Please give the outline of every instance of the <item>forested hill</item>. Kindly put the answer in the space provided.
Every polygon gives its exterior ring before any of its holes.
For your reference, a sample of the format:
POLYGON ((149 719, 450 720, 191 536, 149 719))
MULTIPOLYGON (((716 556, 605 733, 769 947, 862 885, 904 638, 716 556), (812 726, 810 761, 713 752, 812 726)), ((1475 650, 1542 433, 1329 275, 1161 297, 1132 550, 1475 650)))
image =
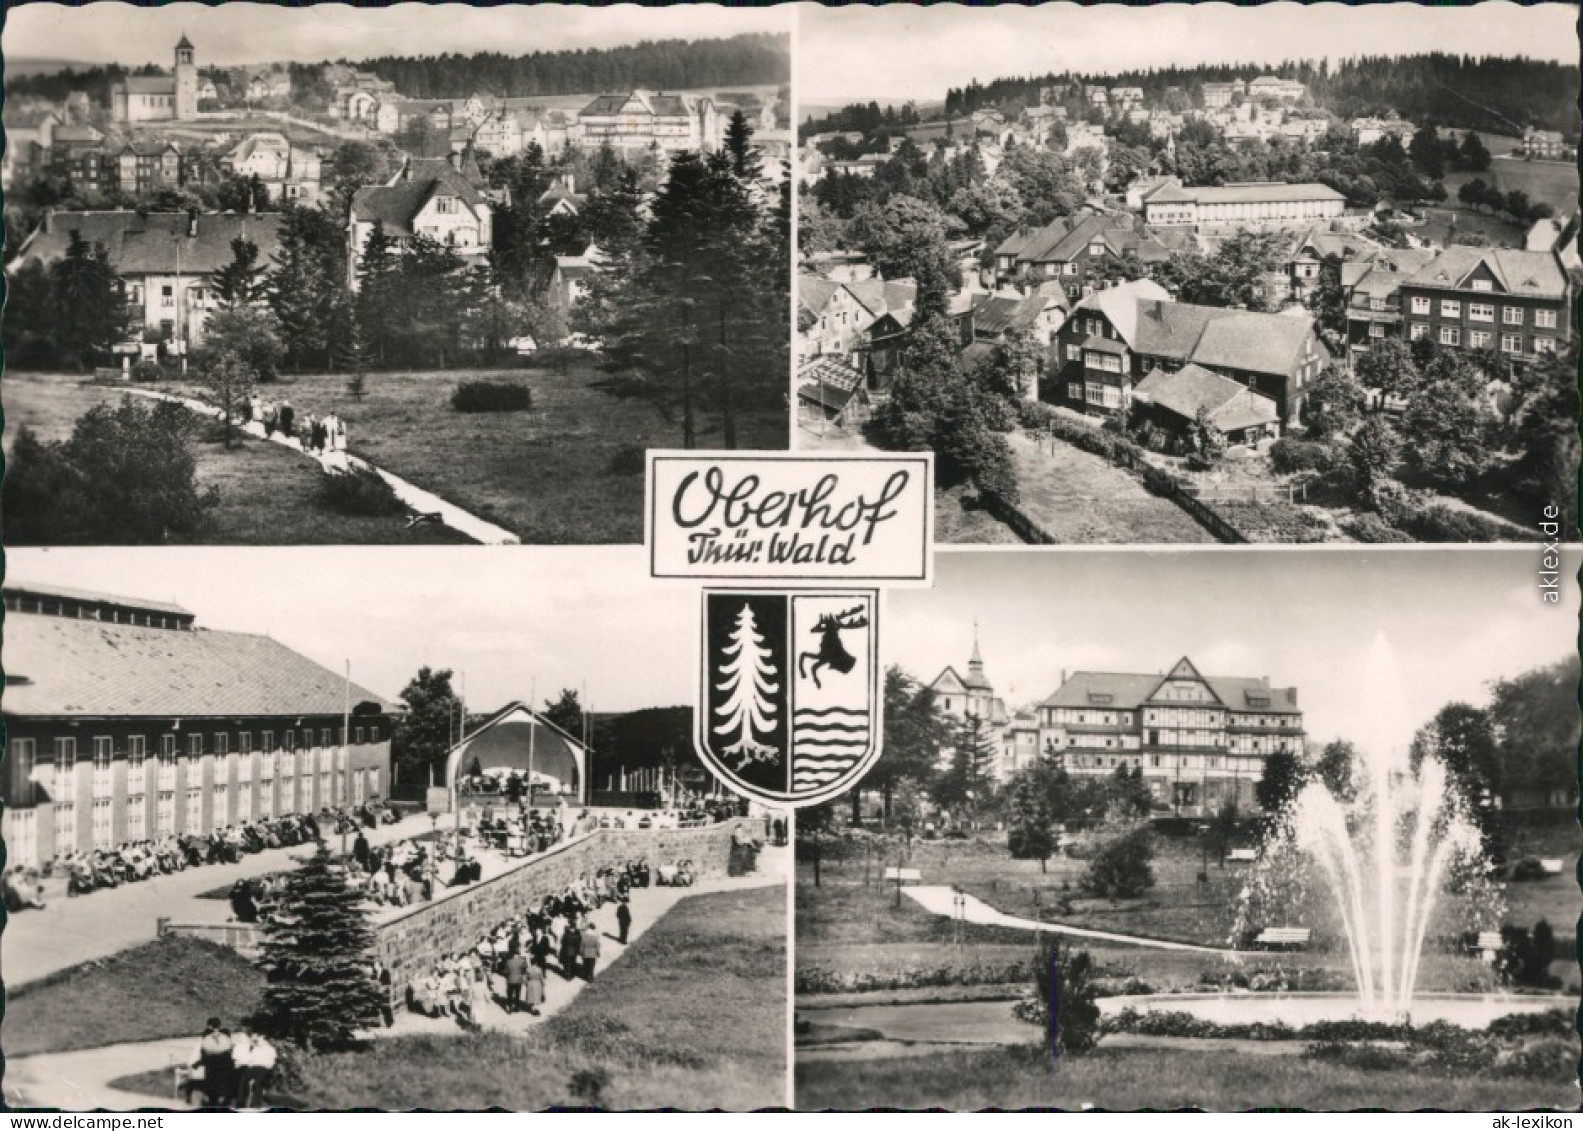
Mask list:
MULTIPOLYGON (((716 40, 657 40, 609 49, 539 52, 521 56, 499 54, 381 57, 354 64, 393 82, 398 92, 411 98, 459 98, 475 93, 508 96, 575 94, 625 91, 635 88, 675 90, 781 84, 789 81, 789 44, 785 36, 757 33, 716 40)), ((160 73, 151 65, 133 71, 117 65, 6 77, 7 95, 44 97, 58 102, 75 89, 83 89, 100 104, 108 104, 110 86, 129 73, 160 73)), ((293 64, 294 87, 300 87, 299 75, 312 66, 293 64)))
POLYGON ((355 65, 393 83, 399 92, 413 98, 462 98, 475 92, 509 96, 552 95, 623 91, 635 88, 674 90, 735 86, 781 84, 789 81, 789 44, 783 36, 757 33, 716 40, 661 40, 608 49, 538 52, 523 56, 491 54, 372 58, 355 65))
POLYGON ((1526 125, 1559 130, 1571 138, 1579 133, 1580 67, 1523 58, 1476 58, 1439 53, 1397 57, 1359 57, 1330 68, 1329 62, 1287 62, 1270 68, 1253 64, 1188 67, 1104 75, 1052 74, 1041 77, 1005 78, 949 90, 946 100, 946 115, 957 118, 979 108, 1014 101, 1036 105, 1040 86, 1050 83, 1087 82, 1141 87, 1152 102, 1173 85, 1190 94, 1204 83, 1271 74, 1305 83, 1316 104, 1346 118, 1395 111, 1415 121, 1507 132, 1526 125))

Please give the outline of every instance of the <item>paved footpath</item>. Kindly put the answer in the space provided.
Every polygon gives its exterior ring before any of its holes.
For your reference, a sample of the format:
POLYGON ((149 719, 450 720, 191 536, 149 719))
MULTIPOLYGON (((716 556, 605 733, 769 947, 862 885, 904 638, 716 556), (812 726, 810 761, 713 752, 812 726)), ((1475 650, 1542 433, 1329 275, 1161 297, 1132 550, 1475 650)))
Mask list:
MULTIPOLYGON (((521 543, 517 535, 482 519, 439 497, 361 458, 344 451, 315 454, 304 449, 299 437, 287 437, 278 433, 266 437, 261 423, 236 424, 237 429, 257 439, 265 439, 315 460, 327 471, 360 468, 373 471, 389 485, 398 498, 416 513, 437 515, 441 522, 477 542, 487 545, 512 545, 521 543)), ((129 394, 181 405, 198 414, 217 420, 223 419, 219 408, 199 400, 150 389, 132 387, 123 390, 129 394)))
MULTIPOLYGON (((5 1063, 4 1098, 8 1106, 47 1107, 78 1111, 103 1108, 121 1110, 153 1106, 176 1106, 174 1099, 162 1103, 153 1097, 112 1089, 109 1082, 131 1075, 192 1062, 198 1036, 112 1045, 101 1048, 12 1059, 5 1063)), ((790 869, 790 847, 765 847, 752 875, 709 879, 689 888, 652 887, 632 890, 633 923, 626 947, 615 940, 614 906, 608 905, 591 917, 606 936, 599 971, 607 970, 679 901, 693 895, 786 885, 790 869)), ((546 981, 546 999, 539 1016, 506 1013, 497 999, 479 1021, 486 1030, 522 1033, 566 1008, 588 983, 579 980, 567 981, 552 971, 546 981)), ((461 1032, 456 1022, 448 1018, 431 1019, 406 1011, 397 1011, 395 1026, 368 1034, 375 1039, 422 1033, 445 1035, 461 1032)), ((503 993, 503 985, 496 978, 495 988, 503 993)))
POLYGON ((944 916, 955 915, 954 900, 963 899, 962 913, 967 922, 1001 926, 1157 949, 1231 956, 1240 953, 1231 949, 1184 943, 1040 921, 1012 915, 996 910, 975 897, 946 886, 917 886, 903 889, 904 893, 932 913, 944 916))
MULTIPOLYGON (((227 921, 231 913, 228 900, 195 898, 238 881, 288 869, 317 850, 313 842, 244 856, 238 863, 205 865, 75 897, 55 895, 44 909, 29 909, 9 915, 0 943, 0 975, 12 989, 59 971, 152 941, 156 919, 165 918, 180 922, 227 921)), ((371 846, 431 832, 433 825, 421 812, 392 825, 363 830, 371 846)), ((338 851, 340 838, 334 834, 328 839, 333 851, 338 851)))

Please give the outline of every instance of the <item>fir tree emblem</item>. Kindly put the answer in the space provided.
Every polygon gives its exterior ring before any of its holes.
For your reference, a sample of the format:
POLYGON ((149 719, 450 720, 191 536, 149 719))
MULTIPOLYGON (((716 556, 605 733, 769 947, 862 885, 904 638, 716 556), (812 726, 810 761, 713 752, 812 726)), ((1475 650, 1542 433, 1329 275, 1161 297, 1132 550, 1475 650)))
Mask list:
POLYGON ((721 721, 713 727, 715 735, 732 739, 722 749, 722 755, 736 758, 739 769, 754 762, 775 760, 780 754, 779 748, 761 741, 758 736, 775 731, 777 708, 772 698, 779 690, 773 650, 766 645, 756 623, 752 607, 745 602, 736 617, 730 641, 720 652, 722 659, 717 669, 720 679, 715 688, 727 696, 713 711, 721 721))

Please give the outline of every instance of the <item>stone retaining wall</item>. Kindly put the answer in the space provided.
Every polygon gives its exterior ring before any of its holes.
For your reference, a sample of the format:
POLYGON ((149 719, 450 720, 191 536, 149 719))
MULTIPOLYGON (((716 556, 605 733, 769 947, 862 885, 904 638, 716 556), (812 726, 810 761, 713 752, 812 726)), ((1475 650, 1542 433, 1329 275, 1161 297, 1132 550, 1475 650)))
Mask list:
POLYGON ((556 846, 499 875, 463 888, 449 889, 433 901, 413 907, 379 925, 377 950, 398 988, 419 975, 438 957, 472 945, 494 926, 583 875, 590 875, 599 868, 642 858, 653 867, 689 858, 698 877, 720 876, 727 873, 732 835, 738 825, 747 824, 754 835, 763 837, 763 822, 743 819, 695 829, 599 830, 556 846))

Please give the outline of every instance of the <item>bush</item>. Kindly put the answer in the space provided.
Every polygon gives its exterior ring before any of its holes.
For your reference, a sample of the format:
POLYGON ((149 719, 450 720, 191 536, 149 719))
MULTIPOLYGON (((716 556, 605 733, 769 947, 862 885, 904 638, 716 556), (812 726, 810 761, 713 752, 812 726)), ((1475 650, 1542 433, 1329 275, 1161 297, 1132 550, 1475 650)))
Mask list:
POLYGON ((1079 882, 1080 889, 1088 894, 1111 899, 1132 898, 1153 887, 1155 882, 1151 865, 1153 854, 1150 830, 1144 825, 1109 840, 1097 850, 1079 882))
POLYGON ((194 448, 199 420, 182 406, 165 402, 146 404, 127 396, 117 405, 99 404, 78 419, 68 440, 45 444, 26 428, 19 429, 4 476, 5 535, 15 545, 129 545, 189 541, 201 534, 218 499, 215 490, 198 490, 194 448))
POLYGON ((320 503, 332 512, 349 517, 390 517, 404 515, 408 509, 387 482, 371 469, 364 467, 352 467, 342 471, 327 471, 321 478, 318 496, 320 503))
POLYGON ((1282 437, 1271 446, 1270 454, 1273 466, 1277 472, 1286 473, 1305 471, 1327 471, 1336 465, 1336 458, 1328 444, 1282 437))
POLYGON ((130 372, 131 379, 138 382, 147 383, 157 382, 166 376, 163 366, 155 359, 142 359, 132 366, 130 372))
POLYGON ((1540 860, 1536 857, 1526 856, 1519 860, 1513 867, 1510 878, 1514 882, 1527 882, 1543 880, 1547 874, 1540 860))
POLYGON ((964 964, 929 967, 904 967, 895 969, 839 972, 821 968, 799 968, 795 973, 794 992, 802 994, 857 993, 863 992, 954 986, 1027 984, 1031 973, 1025 962, 1004 964, 964 964))
POLYGON ((532 390, 519 382, 493 381, 469 381, 461 383, 452 395, 451 404, 455 411, 467 413, 479 413, 529 411, 532 407, 532 390))
POLYGON ((1410 536, 1397 529, 1379 515, 1371 513, 1360 513, 1343 520, 1342 527, 1350 536, 1363 543, 1406 543, 1414 541, 1410 536))
POLYGON ((1052 1050, 1064 1053, 1079 1053, 1092 1049, 1097 1043, 1101 1030, 1092 958, 1086 950, 1075 951, 1064 945, 1045 940, 1039 948, 1036 975, 1038 1001, 1041 1008, 1030 1017, 1026 1010, 1019 1016, 1048 1024, 1052 1050))
POLYGON ((1411 490, 1394 481, 1385 481, 1371 494, 1370 503, 1389 524, 1422 542, 1496 542, 1513 540, 1515 533, 1507 525, 1484 517, 1476 513, 1457 509, 1436 501, 1426 492, 1411 490))
POLYGON ((609 473, 613 475, 642 475, 646 469, 646 451, 640 444, 623 444, 612 454, 608 467, 609 473))

